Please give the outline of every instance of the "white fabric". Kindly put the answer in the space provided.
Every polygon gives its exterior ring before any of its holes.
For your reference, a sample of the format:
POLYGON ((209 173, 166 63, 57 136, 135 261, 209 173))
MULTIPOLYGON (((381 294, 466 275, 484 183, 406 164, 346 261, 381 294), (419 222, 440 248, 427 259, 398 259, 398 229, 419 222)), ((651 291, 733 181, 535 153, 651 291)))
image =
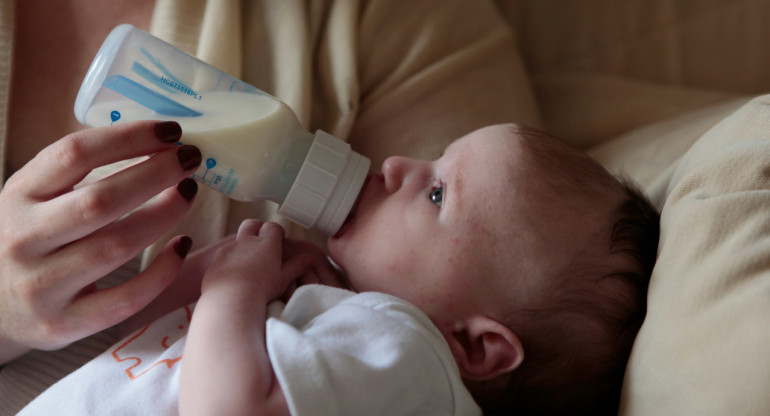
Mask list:
POLYGON ((52 386, 40 395, 21 411, 20 415, 177 415, 178 381, 185 336, 190 322, 191 307, 185 307, 171 313, 113 345, 101 354, 52 386))
MULTIPOLYGON (((457 366, 443 337, 427 317, 416 308, 392 296, 376 293, 355 294, 349 291, 310 284, 299 289, 284 309, 271 304, 267 330, 267 344, 270 358, 293 415, 400 415, 480 415, 481 411, 463 385, 457 366)), ((21 415, 177 415, 178 384, 185 339, 193 308, 186 307, 175 311, 122 340, 90 362, 57 383, 22 410, 21 415)))
POLYGON ((427 316, 413 306, 397 298, 381 293, 355 293, 339 289, 318 286, 311 290, 304 287, 297 291, 279 318, 269 320, 267 326, 267 345, 273 367, 294 415, 480 415, 481 411, 463 385, 456 363, 443 337, 427 316))

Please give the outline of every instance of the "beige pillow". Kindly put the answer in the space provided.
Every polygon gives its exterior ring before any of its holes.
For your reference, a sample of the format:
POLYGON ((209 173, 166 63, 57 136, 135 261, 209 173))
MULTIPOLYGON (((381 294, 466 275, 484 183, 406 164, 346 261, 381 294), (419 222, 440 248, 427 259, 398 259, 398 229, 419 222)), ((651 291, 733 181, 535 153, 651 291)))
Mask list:
MULTIPOLYGON (((744 97, 739 99, 724 100, 718 104, 707 106, 656 122, 648 124, 588 149, 587 153, 611 171, 630 177, 640 186, 651 199, 655 206, 660 210, 665 200, 674 170, 681 158, 697 140, 715 125, 744 105, 750 98, 744 97)), ((653 94, 662 99, 667 95, 653 94)))
POLYGON ((736 103, 700 113, 699 118, 688 114, 690 130, 685 124, 670 124, 664 134, 660 123, 645 130, 656 145, 647 144, 633 152, 630 143, 644 141, 644 130, 620 139, 625 145, 613 143, 594 150, 593 155, 609 166, 620 167, 627 156, 634 174, 643 176, 647 191, 657 192, 662 207, 659 257, 649 286, 648 315, 636 340, 625 378, 620 414, 625 416, 644 415, 770 415, 770 96, 763 96, 749 102, 701 135, 696 132, 712 123, 736 103), (647 169, 641 167, 639 152, 650 159, 665 162, 647 169), (679 160, 675 153, 689 147, 687 141, 694 142, 679 160), (665 153, 668 145, 675 151, 665 153))

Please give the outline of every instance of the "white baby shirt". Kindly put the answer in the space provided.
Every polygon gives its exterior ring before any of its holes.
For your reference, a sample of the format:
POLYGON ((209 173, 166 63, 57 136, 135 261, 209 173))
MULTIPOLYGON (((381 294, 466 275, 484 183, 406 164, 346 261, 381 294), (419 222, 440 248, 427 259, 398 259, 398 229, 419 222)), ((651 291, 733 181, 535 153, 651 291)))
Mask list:
MULTIPOLYGON (((266 330, 267 347, 272 365, 293 415, 480 415, 481 411, 463 385, 456 363, 443 337, 427 316, 413 306, 397 298, 379 293, 360 293, 317 285, 308 285, 297 290, 287 305, 272 303, 266 330)), ((185 307, 173 312, 121 341, 90 362, 54 385, 23 409, 20 415, 149 415, 177 415, 179 370, 183 362, 182 353, 193 307, 185 307)))

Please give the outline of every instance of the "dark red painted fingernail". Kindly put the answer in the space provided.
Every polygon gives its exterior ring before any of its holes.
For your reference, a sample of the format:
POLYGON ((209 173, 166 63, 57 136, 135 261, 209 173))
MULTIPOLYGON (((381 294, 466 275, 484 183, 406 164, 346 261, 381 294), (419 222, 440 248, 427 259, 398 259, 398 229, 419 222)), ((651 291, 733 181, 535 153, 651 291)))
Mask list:
POLYGON ((190 178, 186 178, 179 182, 177 186, 177 190, 183 198, 190 202, 194 197, 197 193, 198 187, 196 181, 190 178))
POLYGON ((181 259, 185 259, 190 250, 192 246, 192 239, 187 236, 183 236, 179 240, 174 247, 175 252, 181 259))
POLYGON ((185 171, 190 170, 196 168, 200 165, 202 158, 201 152, 197 147, 190 145, 183 145, 178 148, 177 153, 178 159, 180 164, 185 171))
POLYGON ((182 133, 181 126, 177 122, 171 121, 162 121, 155 124, 154 131, 156 136, 161 142, 168 143, 175 143, 179 141, 181 137, 182 133))

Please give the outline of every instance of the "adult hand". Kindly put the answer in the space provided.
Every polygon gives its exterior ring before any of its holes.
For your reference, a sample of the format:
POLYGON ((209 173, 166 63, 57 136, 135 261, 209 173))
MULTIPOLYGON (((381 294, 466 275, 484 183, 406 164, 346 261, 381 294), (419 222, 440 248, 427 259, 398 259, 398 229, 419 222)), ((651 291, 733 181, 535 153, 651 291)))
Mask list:
POLYGON ((135 256, 164 233, 185 214, 197 189, 195 182, 186 178, 200 164, 201 154, 194 146, 174 146, 182 134, 178 123, 143 121, 102 128, 88 129, 68 135, 46 148, 9 179, 0 193, 0 364, 30 349, 55 349, 116 324, 141 309, 166 287, 177 274, 192 243, 186 236, 173 239, 146 270, 121 285, 97 291, 93 283, 135 256), (151 157, 95 182, 86 184, 80 183, 92 169, 123 160, 147 155, 151 157), (153 196, 157 197, 139 209, 132 211, 153 196))

